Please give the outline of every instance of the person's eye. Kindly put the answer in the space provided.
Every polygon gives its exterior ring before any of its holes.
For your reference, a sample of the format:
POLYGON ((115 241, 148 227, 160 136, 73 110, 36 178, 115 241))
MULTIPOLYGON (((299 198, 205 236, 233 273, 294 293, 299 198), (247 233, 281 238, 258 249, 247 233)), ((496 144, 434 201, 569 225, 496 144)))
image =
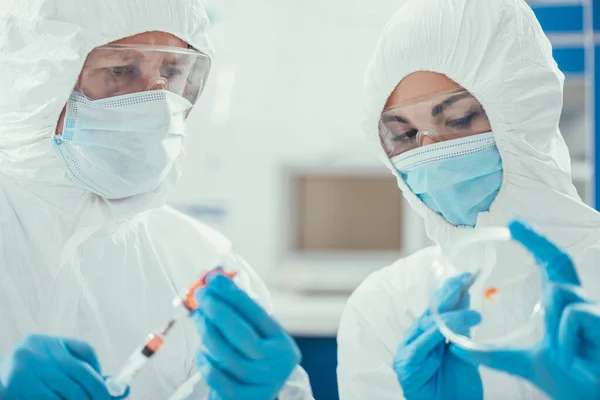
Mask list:
POLYGON ((134 74, 136 69, 132 66, 115 66, 113 67, 108 67, 107 70, 113 76, 118 78, 130 76, 134 74))
POLYGON ((408 131, 403 133, 398 133, 394 132, 392 137, 392 141, 397 142, 403 142, 410 141, 414 140, 418 133, 418 129, 412 129, 408 131))
POLYGON ((168 78, 181 75, 183 72, 179 68, 171 67, 166 67, 168 68, 164 68, 161 75, 168 78))
POLYGON ((469 128, 474 120, 480 116, 480 112, 473 112, 461 118, 446 121, 446 126, 450 128, 459 129, 469 128))

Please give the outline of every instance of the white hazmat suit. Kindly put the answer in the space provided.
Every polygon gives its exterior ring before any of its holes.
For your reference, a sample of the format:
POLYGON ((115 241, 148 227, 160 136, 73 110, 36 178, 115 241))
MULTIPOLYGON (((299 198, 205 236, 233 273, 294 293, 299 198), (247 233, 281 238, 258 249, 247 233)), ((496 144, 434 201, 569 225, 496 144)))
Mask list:
MULTIPOLYGON (((108 201, 82 189, 68 178, 50 144, 61 112, 77 80, 88 53, 97 46, 148 31, 161 31, 173 34, 209 56, 213 52, 207 33, 208 18, 200 3, 195 0, 17 0, 0 20, 0 185, 0 356, 6 353, 25 335, 35 333, 73 337, 89 342, 96 350, 105 374, 115 374, 129 354, 145 340, 147 334, 163 326, 171 318, 173 298, 200 274, 216 265, 217 255, 230 251, 231 243, 220 234, 165 205, 166 195, 180 175, 182 160, 180 156, 167 179, 153 192, 120 200, 108 201)), ((195 369, 194 357, 199 345, 199 338, 192 323, 185 321, 178 324, 170 334, 166 345, 140 373, 132 385, 131 399, 166 399, 195 369)), ((239 284, 267 310, 271 307, 269 295, 263 283, 250 266, 242 262, 239 284)), ((312 398, 305 373, 298 367, 286 385, 301 398, 312 398)))
MULTIPOLYGON (((569 153, 558 127, 562 106, 564 77, 552 57, 551 46, 529 6, 522 0, 414 0, 402 6, 385 28, 366 73, 365 83, 367 116, 365 126, 385 163, 398 178, 398 184, 408 202, 425 220, 427 235, 438 245, 426 248, 369 276, 349 299, 339 330, 338 376, 341 399, 402 399, 402 391, 392 366, 397 347, 402 340, 405 330, 427 309, 428 293, 427 278, 432 268, 432 261, 451 248, 454 242, 473 229, 453 226, 423 203, 412 193, 381 149, 378 134, 378 122, 388 97, 403 78, 416 71, 430 71, 444 74, 472 93, 486 110, 503 164, 503 184, 489 211, 479 214, 475 230, 492 226, 505 226, 512 218, 521 217, 530 222, 573 257, 588 293, 598 295, 600 280, 600 215, 582 202, 572 183, 569 153)), ((528 384, 510 376, 481 368, 486 399, 536 399, 544 397, 528 384)), ((477 247, 465 257, 472 262, 493 262, 504 267, 512 264, 511 254, 500 253, 493 247, 477 247)))

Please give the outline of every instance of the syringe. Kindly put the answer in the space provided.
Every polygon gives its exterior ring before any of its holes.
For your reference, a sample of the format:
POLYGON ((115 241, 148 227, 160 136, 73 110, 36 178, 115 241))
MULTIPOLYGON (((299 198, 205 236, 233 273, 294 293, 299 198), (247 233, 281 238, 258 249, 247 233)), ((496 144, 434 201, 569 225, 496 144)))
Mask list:
POLYGON ((200 372, 195 372, 192 376, 185 381, 169 399, 170 400, 184 400, 188 398, 196 389, 197 384, 202 380, 200 372))
POLYGON ((106 382, 106 386, 111 396, 116 397, 123 396, 135 376, 154 354, 164 345, 166 336, 178 320, 188 316, 200 306, 194 297, 197 290, 205 286, 209 276, 216 274, 224 275, 232 279, 237 275, 237 272, 227 272, 221 267, 217 267, 204 275, 189 288, 184 295, 176 298, 172 303, 175 308, 175 312, 173 316, 162 330, 158 333, 151 333, 144 345, 134 351, 127 360, 117 375, 107 378, 106 382))

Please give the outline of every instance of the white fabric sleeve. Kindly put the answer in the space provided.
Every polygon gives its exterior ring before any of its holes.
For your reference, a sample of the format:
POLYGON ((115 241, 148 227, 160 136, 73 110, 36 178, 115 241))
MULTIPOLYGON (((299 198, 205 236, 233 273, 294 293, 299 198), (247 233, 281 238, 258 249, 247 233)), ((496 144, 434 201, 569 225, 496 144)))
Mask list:
POLYGON ((298 365, 288 379, 278 396, 278 400, 314 400, 308 375, 302 367, 298 365))
POLYGON ((367 285, 360 288, 352 295, 342 316, 338 334, 338 365, 337 372, 340 400, 360 400, 364 399, 375 400, 399 400, 404 399, 402 390, 392 366, 398 344, 402 339, 407 321, 402 320, 401 315, 395 315, 399 310, 391 305, 394 301, 385 290, 385 285, 372 287, 373 279, 368 279, 367 285))
MULTIPOLYGON (((297 365, 291 374, 278 395, 278 400, 314 400, 308 375, 301 366, 297 365)), ((255 299, 271 316, 272 314, 273 306, 270 294, 264 282, 250 265, 240 257, 239 260, 244 265, 249 277, 250 284, 248 290, 249 295, 255 299)))

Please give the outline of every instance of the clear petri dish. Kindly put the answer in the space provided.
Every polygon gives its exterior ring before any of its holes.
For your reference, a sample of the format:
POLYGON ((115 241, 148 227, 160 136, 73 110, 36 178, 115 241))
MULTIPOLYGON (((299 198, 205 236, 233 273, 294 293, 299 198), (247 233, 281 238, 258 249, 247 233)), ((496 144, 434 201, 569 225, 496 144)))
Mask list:
POLYGON ((511 345, 531 345, 542 335, 542 289, 543 275, 533 256, 518 242, 512 239, 510 232, 507 228, 487 228, 478 230, 456 242, 451 250, 434 262, 432 276, 429 287, 429 309, 442 334, 451 342, 463 348, 484 350, 511 345), (467 327, 458 320, 449 318, 449 313, 463 309, 475 310, 481 317, 480 323, 472 327, 467 327))

